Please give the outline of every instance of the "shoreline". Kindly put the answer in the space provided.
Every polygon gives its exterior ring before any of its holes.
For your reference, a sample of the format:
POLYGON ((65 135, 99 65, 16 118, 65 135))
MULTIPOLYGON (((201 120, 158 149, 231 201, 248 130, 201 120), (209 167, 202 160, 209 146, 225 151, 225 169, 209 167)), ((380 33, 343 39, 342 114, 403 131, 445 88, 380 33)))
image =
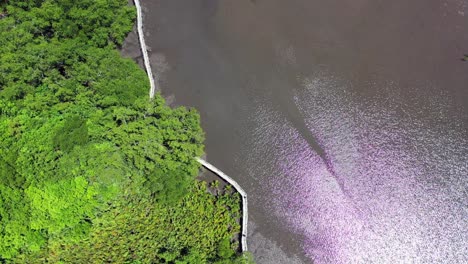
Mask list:
MULTIPOLYGON (((464 84, 468 82, 465 63, 459 60, 468 42, 468 36, 460 31, 468 17, 457 15, 456 11, 463 11, 453 3, 446 6, 436 1, 377 3, 370 1, 350 2, 345 9, 340 1, 248 1, 225 2, 221 1, 141 1, 145 12, 146 42, 153 50, 150 56, 164 95, 176 98, 175 104, 198 108, 202 117, 202 126, 207 135, 205 147, 211 162, 236 179, 250 195, 249 249, 254 253, 258 263, 293 263, 285 258, 296 256, 304 263, 310 263, 310 259, 347 259, 346 255, 353 257, 381 258, 413 257, 403 250, 395 254, 388 254, 387 242, 410 241, 411 225, 403 224, 403 209, 408 207, 408 215, 416 216, 411 197, 394 197, 388 188, 403 189, 393 177, 417 181, 422 178, 438 184, 438 170, 450 171, 451 183, 460 185, 460 170, 465 168, 457 142, 464 142, 467 108, 462 104, 467 95, 464 84), (327 148, 342 181, 361 208, 375 212, 379 244, 369 249, 364 234, 348 231, 359 225, 342 225, 342 219, 351 219, 353 210, 336 189, 336 180, 325 171, 297 130, 296 122, 305 123, 327 148), (369 190, 401 207, 393 208, 401 215, 386 222, 384 214, 392 209, 389 205, 376 203, 368 198, 369 190), (412 149, 399 144, 399 138, 413 138, 419 147, 412 149), (385 226, 399 224, 402 232, 393 236, 385 226), (445 155, 426 163, 426 156, 441 152, 445 155), (357 234, 348 239, 335 233, 357 234), (418 171, 408 172, 412 164, 418 164, 418 171), (438 164, 421 171, 423 164, 438 164), (439 137, 440 130, 449 132, 439 137), (294 111, 293 106, 299 107, 301 112, 294 111), (389 155, 396 151, 404 155, 389 155), (390 136, 398 140, 387 141, 390 136), (342 246, 352 240, 348 247, 342 246)), ((427 223, 460 224, 456 203, 457 193, 444 193, 443 188, 436 194, 443 199, 447 210, 436 216, 420 215, 427 223)), ((422 257, 438 257, 430 250, 432 241, 423 239, 424 250, 420 251, 422 257)), ((445 229, 433 233, 458 242, 455 230, 445 229)), ((419 197, 430 199, 429 193, 419 189, 419 197)), ((447 248, 443 252, 455 256, 456 252, 447 248)), ((441 240, 440 245, 446 247, 447 243, 441 240)), ((421 184, 413 187, 428 187, 421 184)), ((438 205, 428 202, 427 206, 438 205)))
MULTIPOLYGON (((247 194, 241 187, 237 182, 217 168, 205 160, 198 157, 194 158, 206 169, 212 172, 224 181, 229 183, 241 196, 242 202, 242 211, 241 218, 242 222, 241 229, 241 245, 242 253, 248 251, 247 242, 248 213, 248 205, 247 194)), ((142 55, 146 73, 147 73, 150 84, 149 96, 151 101, 153 99, 156 91, 156 83, 152 71, 145 41, 143 29, 143 18, 141 5, 139 0, 133 0, 135 6, 137 10, 137 27, 136 27, 139 43, 139 48, 142 55)))

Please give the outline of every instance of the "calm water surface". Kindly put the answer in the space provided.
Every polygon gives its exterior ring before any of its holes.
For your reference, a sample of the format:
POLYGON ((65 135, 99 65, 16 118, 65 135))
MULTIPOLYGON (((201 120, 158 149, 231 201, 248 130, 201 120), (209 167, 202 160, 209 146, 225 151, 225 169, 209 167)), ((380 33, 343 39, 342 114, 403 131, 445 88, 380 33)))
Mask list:
POLYGON ((207 138, 206 149, 208 160, 237 180, 250 195, 250 247, 259 263, 412 263, 468 263, 468 98, 468 63, 459 59, 468 51, 468 2, 464 0, 326 0, 235 0, 143 0, 146 32, 153 66, 164 95, 175 105, 195 106, 200 112, 207 138))

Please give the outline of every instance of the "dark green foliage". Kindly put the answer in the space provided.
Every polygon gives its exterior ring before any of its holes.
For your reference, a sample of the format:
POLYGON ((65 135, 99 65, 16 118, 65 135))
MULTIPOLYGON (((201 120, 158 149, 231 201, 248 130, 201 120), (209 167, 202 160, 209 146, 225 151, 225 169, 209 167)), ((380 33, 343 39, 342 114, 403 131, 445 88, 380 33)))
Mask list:
POLYGON ((204 184, 196 183, 199 166, 194 157, 202 155, 204 138, 196 110, 182 108, 170 109, 159 94, 150 102, 147 97, 149 83, 145 74, 132 60, 121 58, 115 47, 120 45, 132 26, 135 15, 133 8, 127 6, 127 0, 24 0, 0 2, 0 247, 0 262, 27 263, 59 262, 74 263, 132 262, 137 263, 244 263, 246 259, 237 255, 238 244, 231 239, 239 230, 239 201, 237 196, 229 194, 214 196, 208 193, 204 184))
POLYGON ((185 172, 176 170, 164 171, 160 169, 156 169, 155 171, 148 174, 145 178, 144 186, 148 186, 147 187, 152 197, 154 197, 157 201, 166 205, 171 205, 180 200, 186 193, 187 189, 192 183, 187 177, 185 172))
POLYGON ((86 122, 86 120, 76 115, 67 118, 63 127, 57 131, 55 133, 54 139, 54 143, 55 147, 68 154, 75 146, 80 146, 85 145, 88 141, 88 132, 86 122))
POLYGON ((8 14, 27 27, 28 31, 39 37, 65 39, 69 39, 73 38, 93 46, 104 47, 110 43, 121 44, 127 34, 132 28, 135 15, 133 8, 128 6, 126 0, 59 0, 24 0, 22 1, 10 1, 7 7, 8 14))
POLYGON ((14 157, 5 155, 6 156, 0 156, 0 183, 6 186, 13 187, 19 187, 23 185, 24 183, 24 179, 17 174, 16 171, 14 163, 14 157))

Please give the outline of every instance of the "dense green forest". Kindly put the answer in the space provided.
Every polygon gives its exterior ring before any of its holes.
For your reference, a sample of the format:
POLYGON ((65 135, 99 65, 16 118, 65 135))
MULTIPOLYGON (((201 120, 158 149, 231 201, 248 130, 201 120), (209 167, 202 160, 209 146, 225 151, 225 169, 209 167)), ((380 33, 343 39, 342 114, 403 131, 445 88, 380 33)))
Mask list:
POLYGON ((33 0, 11 1, 0 0, 0 262, 17 263, 243 263, 252 261, 238 254, 238 243, 234 239, 240 228, 238 221, 240 200, 237 194, 229 190, 208 193, 206 184, 195 179, 200 167, 193 157, 202 155, 204 135, 200 127, 199 114, 193 109, 169 108, 159 94, 151 102, 147 96, 149 85, 145 74, 133 60, 122 58, 117 50, 132 27, 135 19, 135 9, 127 5, 127 0, 33 0))

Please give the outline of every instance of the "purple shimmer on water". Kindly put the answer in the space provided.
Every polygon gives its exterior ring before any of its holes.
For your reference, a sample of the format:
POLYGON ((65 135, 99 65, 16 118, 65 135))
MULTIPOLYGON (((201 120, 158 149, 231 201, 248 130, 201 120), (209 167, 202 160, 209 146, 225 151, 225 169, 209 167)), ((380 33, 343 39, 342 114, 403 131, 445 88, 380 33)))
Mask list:
MULTIPOLYGON (((445 122, 446 96, 432 94, 429 88, 427 98, 436 98, 423 104, 410 105, 420 109, 412 109, 398 100, 399 94, 381 95, 390 98, 385 105, 377 105, 372 101, 359 103, 354 94, 348 94, 337 86, 344 85, 330 77, 316 76, 304 81, 305 89, 298 91, 294 101, 306 118, 306 122, 311 132, 327 153, 328 161, 336 172, 333 176, 327 169, 324 162, 310 147, 293 126, 267 103, 260 103, 254 119, 262 123, 254 137, 256 141, 254 149, 274 149, 268 158, 277 164, 276 173, 270 177, 264 188, 270 191, 268 209, 294 229, 292 231, 305 237, 302 246, 306 254, 317 263, 467 263, 468 219, 467 207, 468 165, 466 131, 445 122), (428 125, 423 116, 429 116, 432 126, 428 125), (430 149, 426 146, 437 146, 430 149)), ((392 91, 392 83, 387 83, 388 92, 392 91)))
POLYGON ((147 41, 152 50, 150 58, 164 95, 174 99, 174 105, 192 106, 199 110, 206 135, 206 151, 209 161, 235 179, 249 195, 249 246, 258 264, 334 263, 399 263, 468 263, 468 63, 460 60, 468 48, 468 0, 263 0, 218 1, 214 0, 142 0, 147 41))

